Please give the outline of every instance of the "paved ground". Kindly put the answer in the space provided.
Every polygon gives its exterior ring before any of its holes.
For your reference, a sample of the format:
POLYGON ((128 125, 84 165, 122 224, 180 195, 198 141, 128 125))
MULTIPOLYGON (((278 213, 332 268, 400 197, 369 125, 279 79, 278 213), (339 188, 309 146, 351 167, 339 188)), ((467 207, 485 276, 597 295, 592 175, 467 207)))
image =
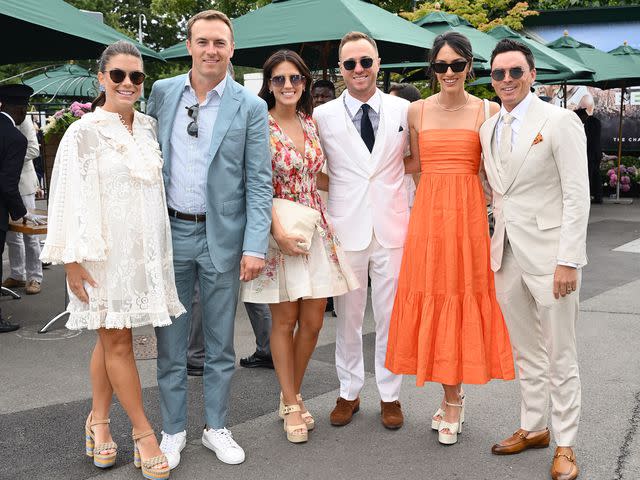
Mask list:
MULTIPOLYGON (((512 457, 496 457, 489 454, 490 445, 518 427, 518 391, 517 382, 498 382, 467 388, 467 423, 458 445, 442 448, 430 428, 429 418, 440 399, 439 386, 415 387, 413 378, 405 378, 402 395, 407 425, 397 432, 386 431, 379 422, 379 407, 372 370, 373 335, 369 308, 365 330, 365 349, 368 378, 362 395, 363 407, 349 426, 335 429, 327 420, 338 393, 333 357, 335 332, 332 318, 327 316, 321 339, 310 366, 303 391, 318 422, 308 445, 289 445, 276 414, 278 387, 273 371, 237 369, 234 379, 229 422, 235 437, 247 452, 247 461, 239 466, 225 466, 201 445, 202 380, 190 379, 188 442, 180 467, 172 472, 173 479, 237 478, 242 479, 414 479, 435 478, 481 480, 512 479, 547 479, 552 450, 539 450, 512 457)), ((61 268, 46 269, 43 294, 18 300, 0 299, 3 314, 24 326, 19 332, 0 335, 0 479, 141 479, 131 462, 132 449, 127 418, 117 404, 112 415, 113 434, 121 447, 116 467, 106 472, 97 471, 83 454, 83 423, 90 406, 87 361, 95 338, 92 333, 67 331, 60 325, 44 336, 35 332, 46 320, 63 309, 63 277, 61 268)), ((578 456, 584 480, 640 479, 640 304, 640 201, 632 205, 605 205, 592 208, 588 245, 589 265, 585 268, 580 325, 578 329, 583 383, 583 412, 578 456)), ((147 412, 156 427, 160 423, 154 359, 138 362, 147 412)), ((253 339, 244 309, 238 309, 236 348, 239 357, 251 352, 253 339)), ((140 329, 136 335, 153 334, 150 329, 140 329)))

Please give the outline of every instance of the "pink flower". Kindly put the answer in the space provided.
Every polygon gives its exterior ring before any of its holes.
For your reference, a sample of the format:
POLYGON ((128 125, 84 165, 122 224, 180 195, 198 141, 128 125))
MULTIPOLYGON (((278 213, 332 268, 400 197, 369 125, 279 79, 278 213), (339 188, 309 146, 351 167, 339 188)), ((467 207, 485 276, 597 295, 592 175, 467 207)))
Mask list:
POLYGON ((627 176, 622 176, 620 180, 620 181, 622 185, 626 184, 630 184, 630 178, 627 176))
POLYGON ((621 191, 626 192, 630 191, 631 187, 629 184, 624 184, 623 182, 620 187, 621 191))
POLYGON ((615 174, 616 172, 617 171, 613 168, 612 167, 609 171, 608 169, 607 175, 610 176, 615 174))

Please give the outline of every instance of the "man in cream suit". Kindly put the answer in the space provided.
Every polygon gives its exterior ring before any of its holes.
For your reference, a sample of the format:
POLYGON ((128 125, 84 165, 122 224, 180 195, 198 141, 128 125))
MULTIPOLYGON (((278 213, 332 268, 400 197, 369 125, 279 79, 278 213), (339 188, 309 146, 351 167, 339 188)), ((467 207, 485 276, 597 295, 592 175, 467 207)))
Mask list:
POLYGON ((517 454, 529 448, 543 448, 549 446, 548 399, 551 398, 551 424, 557 445, 550 474, 554 480, 571 480, 579 476, 573 448, 576 442, 581 403, 575 329, 579 308, 580 268, 586 264, 586 236, 589 208, 586 141, 581 122, 573 112, 545 103, 529 92, 536 75, 532 51, 520 43, 505 39, 498 43, 492 55, 492 85, 503 103, 500 112, 489 119, 480 130, 486 172, 493 191, 495 229, 491 244, 492 268, 495 272, 497 296, 507 323, 515 352, 522 396, 520 429, 491 449, 494 454, 517 454))
POLYGON ((334 299, 337 318, 336 364, 340 385, 340 395, 331 416, 331 423, 336 426, 347 425, 359 408, 359 394, 364 382, 364 368, 362 346, 362 327, 367 298, 367 277, 371 277, 372 299, 376 333, 375 358, 376 381, 381 399, 381 413, 383 426, 392 429, 400 428, 404 421, 398 399, 402 377, 393 374, 384 366, 390 317, 393 305, 408 222, 409 212, 405 186, 403 157, 408 143, 407 112, 409 103, 403 99, 382 93, 375 85, 380 62, 375 41, 363 33, 351 32, 343 37, 339 49, 340 67, 347 89, 340 97, 316 108, 314 112, 323 149, 327 159, 329 184, 328 213, 351 266, 359 281, 361 288, 334 299))

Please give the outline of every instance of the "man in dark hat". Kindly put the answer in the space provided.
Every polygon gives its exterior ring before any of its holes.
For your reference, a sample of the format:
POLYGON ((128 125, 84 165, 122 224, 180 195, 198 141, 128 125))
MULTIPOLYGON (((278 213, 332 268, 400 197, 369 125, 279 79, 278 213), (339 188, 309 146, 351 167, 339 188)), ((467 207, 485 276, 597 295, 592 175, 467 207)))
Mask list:
MULTIPOLYGON (((0 92, 0 229, 0 259, 4 250, 6 236, 9 226, 9 215, 14 220, 20 219, 29 220, 31 217, 24 206, 19 190, 19 182, 27 147, 27 140, 15 126, 23 122, 26 116, 29 97, 33 94, 33 89, 25 85, 0 85, 0 92)), ((4 320, 0 311, 0 333, 15 331, 20 327, 4 320)), ((0 279, 2 271, 2 264, 0 260, 0 279)))

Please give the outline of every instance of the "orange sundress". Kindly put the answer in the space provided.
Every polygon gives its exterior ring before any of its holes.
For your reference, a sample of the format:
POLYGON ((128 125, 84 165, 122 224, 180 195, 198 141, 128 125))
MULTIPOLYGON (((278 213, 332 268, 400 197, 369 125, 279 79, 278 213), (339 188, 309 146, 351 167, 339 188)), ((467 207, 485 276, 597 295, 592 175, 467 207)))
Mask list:
POLYGON ((481 159, 481 145, 477 131, 462 129, 430 129, 419 132, 419 144, 422 173, 411 215, 388 337, 386 367, 395 374, 416 374, 416 384, 421 387, 427 381, 451 385, 462 383, 483 384, 494 378, 508 380, 515 378, 514 365, 508 331, 496 297, 493 273, 490 268, 490 241, 485 198, 478 172, 481 159))

